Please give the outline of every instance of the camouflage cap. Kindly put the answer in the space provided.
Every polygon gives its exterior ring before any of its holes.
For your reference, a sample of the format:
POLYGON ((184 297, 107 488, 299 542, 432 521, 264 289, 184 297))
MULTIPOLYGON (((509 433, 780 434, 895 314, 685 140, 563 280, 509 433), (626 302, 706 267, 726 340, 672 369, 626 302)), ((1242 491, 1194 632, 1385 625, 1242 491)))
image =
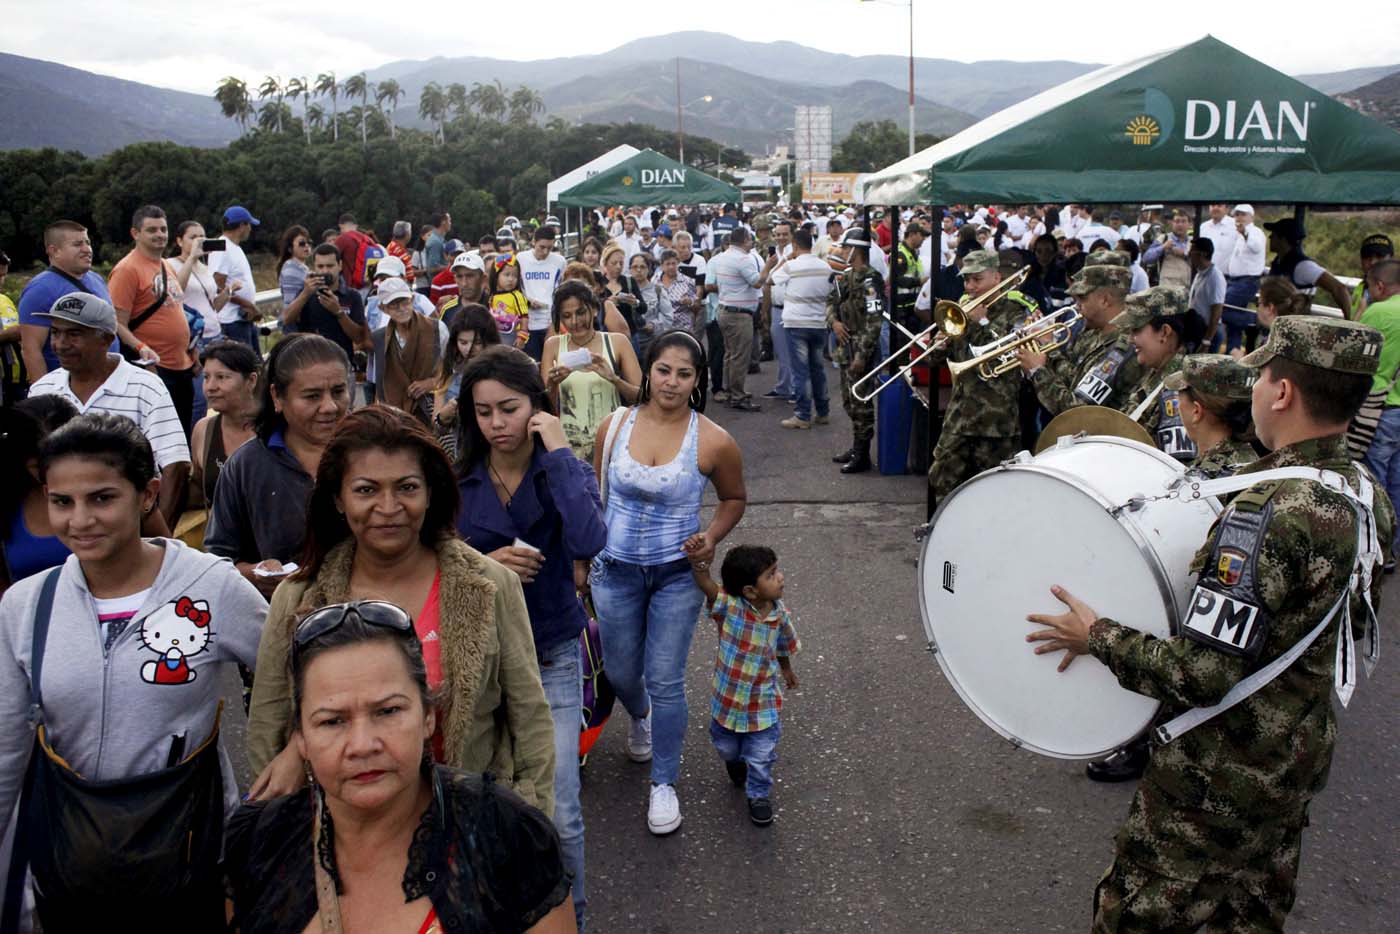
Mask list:
POLYGON ((1229 355, 1213 354, 1196 354, 1185 357, 1181 369, 1166 376, 1164 383, 1166 389, 1177 391, 1189 388, 1200 395, 1230 401, 1249 400, 1256 373, 1229 355))
POLYGON ((1130 257, 1125 253, 1114 250, 1098 250, 1087 254, 1084 266, 1116 266, 1128 269, 1131 264, 1130 257))
POLYGON ((969 253, 963 258, 960 275, 965 276, 990 271, 997 271, 1000 267, 1000 259, 997 252, 990 250, 976 250, 969 253))
POLYGON ((1189 308, 1186 288, 1175 286, 1160 285, 1129 295, 1126 300, 1125 310, 1111 321, 1115 326, 1129 330, 1135 330, 1149 324, 1154 318, 1175 316, 1185 314, 1189 308))
POLYGON ((1267 342, 1240 361, 1246 367, 1261 368, 1276 356, 1333 371, 1371 376, 1377 371, 1383 338, 1380 331, 1361 323, 1335 318, 1310 315, 1290 315, 1277 318, 1271 328, 1267 342))
MULTIPOLYGON (((1126 267, 1115 265, 1086 265, 1073 277, 1068 293, 1075 296, 1084 296, 1100 288, 1114 287, 1126 290, 1131 286, 1132 274, 1126 267)), ((1102 255, 1103 251, 1099 251, 1096 255, 1102 255)))

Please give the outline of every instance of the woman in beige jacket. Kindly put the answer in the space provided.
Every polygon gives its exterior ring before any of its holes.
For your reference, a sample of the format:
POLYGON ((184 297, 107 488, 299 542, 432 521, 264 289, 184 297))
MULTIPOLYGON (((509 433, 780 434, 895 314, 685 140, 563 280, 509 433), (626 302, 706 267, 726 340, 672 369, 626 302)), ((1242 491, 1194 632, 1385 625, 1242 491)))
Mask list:
POLYGON ((303 569, 279 586, 273 596, 260 646, 248 726, 249 755, 256 778, 249 798, 264 799, 293 792, 304 783, 304 767, 289 740, 292 729, 288 663, 293 629, 298 618, 319 606, 358 599, 383 599, 405 608, 415 620, 432 688, 439 698, 439 719, 432 750, 434 758, 454 768, 493 773, 531 804, 552 815, 554 762, 553 723, 541 684, 526 605, 517 575, 458 540, 453 526, 459 497, 450 463, 430 435, 410 415, 377 404, 357 411, 344 418, 322 457, 308 515, 308 538, 303 569))

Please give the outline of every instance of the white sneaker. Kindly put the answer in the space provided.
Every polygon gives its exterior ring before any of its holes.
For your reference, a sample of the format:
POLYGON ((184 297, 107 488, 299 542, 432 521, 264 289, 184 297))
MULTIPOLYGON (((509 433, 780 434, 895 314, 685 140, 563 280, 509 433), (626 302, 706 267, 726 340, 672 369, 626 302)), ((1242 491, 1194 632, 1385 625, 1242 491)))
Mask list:
POLYGON ((673 785, 665 784, 651 786, 649 810, 647 821, 649 831, 655 835, 666 835, 678 829, 682 822, 678 799, 673 785))
POLYGON ((651 717, 650 711, 646 717, 639 719, 631 718, 631 724, 625 745, 627 755, 632 761, 640 763, 649 762, 652 758, 651 717))

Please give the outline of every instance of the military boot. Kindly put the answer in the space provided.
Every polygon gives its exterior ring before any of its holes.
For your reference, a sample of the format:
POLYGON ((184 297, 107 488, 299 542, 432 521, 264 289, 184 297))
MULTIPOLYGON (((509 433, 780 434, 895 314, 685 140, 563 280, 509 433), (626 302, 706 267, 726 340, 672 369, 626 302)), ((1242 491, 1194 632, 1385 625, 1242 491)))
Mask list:
POLYGON ((866 440, 855 445, 852 450, 852 457, 840 469, 841 474, 852 474, 866 472, 872 469, 873 463, 870 457, 870 441, 866 440))
POLYGON ((856 452, 854 443, 850 448, 832 458, 832 463, 842 464, 846 464, 854 457, 856 452))

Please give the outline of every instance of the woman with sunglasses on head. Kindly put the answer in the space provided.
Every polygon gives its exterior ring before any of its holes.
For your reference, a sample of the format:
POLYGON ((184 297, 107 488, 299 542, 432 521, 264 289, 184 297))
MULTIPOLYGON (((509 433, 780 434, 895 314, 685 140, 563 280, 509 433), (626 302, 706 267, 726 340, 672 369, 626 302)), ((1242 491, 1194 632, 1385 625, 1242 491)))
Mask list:
POLYGON ((459 397, 463 370, 469 361, 486 347, 501 344, 500 332, 487 309, 479 304, 468 303, 457 308, 449 328, 449 338, 441 360, 437 383, 433 396, 433 426, 435 435, 450 459, 456 459, 456 428, 459 412, 459 397))
POLYGON ((552 329, 557 333, 546 341, 539 370, 552 400, 556 403, 569 445, 577 456, 591 463, 597 428, 603 418, 624 402, 635 402, 641 383, 641 370, 631 343, 624 334, 598 330, 598 297, 586 282, 570 281, 562 284, 553 294, 552 329), (566 359, 583 350, 590 357, 586 365, 566 359))
POLYGON ((282 567, 300 554, 307 534, 306 509, 322 453, 341 419, 349 409, 353 376, 347 356, 338 345, 317 334, 294 334, 282 339, 267 357, 254 426, 257 438, 235 451, 224 464, 211 507, 205 544, 210 553, 230 559, 254 585, 269 597, 287 572, 282 567))
POLYGON ((712 561, 716 546, 742 518, 746 503, 741 452, 730 434, 703 416, 705 355, 696 338, 683 330, 658 335, 650 347, 637 405, 604 419, 597 432, 594 457, 608 528, 607 546, 593 563, 589 583, 600 622, 609 679, 633 721, 625 746, 632 761, 652 763, 648 826, 653 834, 667 834, 680 827, 681 815, 676 791, 687 712, 684 688, 686 660, 703 596, 690 571, 692 559, 703 569, 712 561), (719 502, 708 525, 702 532, 699 519, 706 482, 713 484, 719 502))
POLYGON ((427 648, 428 684, 443 697, 433 751, 439 762, 471 771, 492 771, 524 798, 547 812, 552 811, 553 727, 538 671, 526 604, 516 575, 458 539, 454 527, 459 497, 452 466, 431 436, 411 415, 374 404, 347 415, 324 450, 307 514, 308 536, 299 571, 276 590, 259 650, 260 671, 255 681, 248 727, 250 763, 258 777, 249 792, 255 798, 273 797, 300 788, 305 774, 291 735, 295 727, 286 672, 295 619, 324 605, 354 599, 377 599, 412 608, 415 625, 427 648))
MULTIPOLYGON (((462 383, 464 411, 459 445, 461 502, 456 529, 468 543, 515 572, 522 582, 541 676, 554 720, 554 818, 561 835, 566 865, 574 876, 573 903, 581 930, 584 916, 584 824, 579 798, 579 737, 583 701, 579 636, 589 620, 576 591, 587 563, 603 548, 607 535, 592 469, 569 450, 564 426, 554 415, 537 367, 522 350, 488 347, 467 366, 462 383)), ((587 288, 572 282, 566 287, 574 296, 587 288)))
POLYGON ((490 773, 481 775, 434 764, 427 753, 439 718, 440 692, 433 691, 413 619, 396 605, 377 601, 332 604, 302 616, 292 637, 290 699, 297 753, 311 777, 314 791, 254 802, 240 810, 230 823, 224 862, 234 930, 247 934, 314 931, 378 932, 394 934, 491 931, 566 934, 575 930, 568 902, 569 877, 562 862, 558 837, 546 816, 506 788, 490 773))
MULTIPOLYGON (((252 666, 266 610, 264 599, 228 563, 171 539, 141 537, 142 518, 154 508, 159 482, 149 441, 130 420, 110 414, 91 413, 72 419, 44 439, 39 450, 39 478, 46 488, 49 526, 71 555, 60 565, 11 586, 0 600, 0 834, 5 834, 30 768, 19 818, 37 885, 39 919, 45 930, 173 929, 150 914, 153 906, 188 930, 216 930, 223 920, 217 865, 223 815, 238 806, 238 786, 217 729, 227 673, 235 662, 252 666), (122 807, 136 793, 148 805, 177 765, 195 772, 171 794, 198 797, 198 803, 175 833, 139 817, 152 811, 122 807), (42 710, 43 740, 38 743, 29 716, 32 701, 42 710), (160 872, 190 860, 174 878, 160 872), (86 783, 104 784, 100 802, 86 783), (138 779, 145 789, 117 784, 138 779)), ((162 799, 178 809, 185 801, 162 799)))

